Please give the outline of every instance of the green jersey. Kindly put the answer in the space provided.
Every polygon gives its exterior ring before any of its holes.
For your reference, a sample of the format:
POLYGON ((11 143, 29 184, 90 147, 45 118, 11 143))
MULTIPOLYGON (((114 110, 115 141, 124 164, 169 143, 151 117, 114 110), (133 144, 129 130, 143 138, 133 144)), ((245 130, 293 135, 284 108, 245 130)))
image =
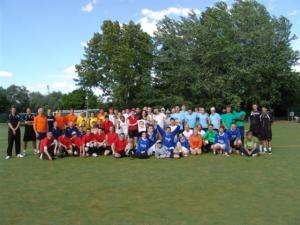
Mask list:
POLYGON ((215 142, 215 137, 217 134, 217 133, 214 129, 213 131, 207 130, 205 134, 204 134, 202 138, 205 140, 208 140, 209 143, 212 144, 215 142))
POLYGON ((245 138, 244 143, 246 146, 248 150, 253 150, 254 146, 257 142, 256 138, 253 137, 250 141, 248 138, 245 138))
MULTIPOLYGON (((236 119, 240 118, 242 116, 246 116, 246 113, 244 111, 240 111, 238 112, 234 111, 233 114, 235 118, 236 119)), ((244 127, 245 122, 243 121, 245 120, 240 121, 242 120, 236 120, 236 123, 237 127, 244 127)))
POLYGON ((222 114, 221 117, 223 123, 227 129, 230 128, 232 122, 234 122, 235 116, 231 113, 224 113, 226 114, 222 114))

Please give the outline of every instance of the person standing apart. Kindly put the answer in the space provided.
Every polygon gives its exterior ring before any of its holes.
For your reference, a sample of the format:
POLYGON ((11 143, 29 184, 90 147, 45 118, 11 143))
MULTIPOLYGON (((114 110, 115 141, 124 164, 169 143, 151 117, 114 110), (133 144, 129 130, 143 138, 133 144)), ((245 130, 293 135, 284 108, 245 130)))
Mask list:
POLYGON ((20 118, 18 114, 17 115, 16 107, 13 106, 12 105, 10 114, 8 116, 8 121, 7 119, 8 127, 8 142, 7 155, 5 159, 7 159, 7 160, 12 158, 12 150, 14 143, 15 145, 16 158, 22 158, 23 156, 24 155, 20 154, 21 143, 20 136, 21 138, 20 125, 20 118))
POLYGON ((261 116, 260 114, 261 131, 261 135, 260 137, 263 144, 263 149, 264 153, 272 154, 272 148, 271 144, 272 136, 272 129, 273 117, 266 106, 263 106, 262 109, 261 116))
POLYGON ((31 113, 31 109, 29 108, 27 108, 25 118, 25 130, 23 140, 24 147, 23 150, 23 156, 27 155, 26 154, 27 146, 27 144, 30 140, 32 143, 33 151, 35 155, 36 153, 37 155, 38 151, 36 148, 36 136, 35 132, 33 128, 34 115, 31 113))

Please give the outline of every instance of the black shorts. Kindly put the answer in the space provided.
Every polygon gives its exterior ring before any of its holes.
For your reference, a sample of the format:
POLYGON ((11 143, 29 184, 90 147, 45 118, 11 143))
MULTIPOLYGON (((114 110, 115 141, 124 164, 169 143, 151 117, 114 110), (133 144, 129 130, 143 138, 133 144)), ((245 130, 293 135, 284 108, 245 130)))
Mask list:
POLYGON ((32 141, 36 141, 36 135, 34 131, 33 127, 27 126, 26 125, 23 139, 24 142, 32 141))
POLYGON ((40 140, 44 139, 45 138, 47 133, 46 132, 40 133, 39 131, 37 139, 40 140))
POLYGON ((139 134, 138 130, 129 130, 128 133, 129 138, 132 138, 140 136, 139 135, 139 134))
POLYGON ((121 151, 117 153, 120 154, 121 157, 125 157, 126 155, 126 154, 125 150, 121 150, 121 151))
POLYGON ((260 136, 259 138, 260 140, 264 140, 271 141, 272 139, 272 130, 270 129, 262 128, 260 132, 260 136))

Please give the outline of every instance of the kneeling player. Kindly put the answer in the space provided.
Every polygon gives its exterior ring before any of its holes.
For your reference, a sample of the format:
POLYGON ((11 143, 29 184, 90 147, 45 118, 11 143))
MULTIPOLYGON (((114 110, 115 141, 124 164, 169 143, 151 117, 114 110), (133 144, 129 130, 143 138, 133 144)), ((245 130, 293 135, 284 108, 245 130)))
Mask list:
POLYGON ((106 145, 105 140, 106 136, 104 132, 104 129, 102 128, 98 128, 100 129, 96 129, 93 135, 92 142, 93 140, 94 146, 94 152, 98 155, 103 155, 105 150, 106 145))
POLYGON ((57 149, 57 142, 53 137, 52 133, 50 132, 48 132, 45 138, 42 139, 40 143, 40 157, 39 157, 42 161, 44 158, 44 156, 46 156, 48 160, 52 160, 55 157, 57 149))
POLYGON ((217 133, 214 129, 213 125, 211 124, 209 124, 208 127, 208 129, 203 136, 204 144, 204 152, 207 153, 210 151, 211 151, 212 147, 215 142, 215 138, 217 134, 217 133))
POLYGON ((81 157, 85 155, 82 147, 82 142, 81 138, 78 137, 76 132, 73 132, 72 135, 71 142, 72 146, 73 156, 78 157, 76 156, 81 156, 81 157))
POLYGON ((217 154, 217 153, 221 154, 225 152, 226 157, 227 156, 230 156, 230 152, 229 141, 227 134, 224 131, 224 126, 220 126, 219 131, 215 138, 215 143, 212 147, 213 151, 213 154, 217 154))
POLYGON ((194 134, 190 136, 189 141, 191 153, 194 155, 198 155, 202 154, 202 138, 200 134, 198 133, 198 129, 196 128, 194 128, 193 133, 194 134))
POLYGON ((242 155, 250 156, 255 157, 258 155, 259 150, 257 146, 257 143, 251 131, 248 131, 246 134, 246 138, 244 142, 244 148, 242 148, 242 155))
POLYGON ((63 157, 66 156, 71 155, 73 154, 72 149, 72 145, 71 141, 66 135, 64 131, 62 131, 62 135, 59 137, 58 138, 58 152, 62 158, 63 157))
POLYGON ((138 140, 137 147, 136 156, 141 159, 149 158, 148 152, 150 147, 150 143, 146 136, 146 132, 142 132, 141 135, 141 136, 138 140))
MULTIPOLYGON (((229 139, 230 143, 230 145, 231 149, 235 149, 236 154, 240 154, 241 149, 242 145, 240 129, 238 127, 237 129, 236 123, 232 122, 231 125, 230 129, 228 129, 227 128, 226 133, 229 139)), ((232 150, 231 151, 232 153, 232 150)))
POLYGON ((179 139, 176 145, 175 149, 173 153, 174 155, 172 156, 176 159, 177 158, 184 157, 188 156, 188 155, 190 151, 190 149, 189 142, 183 133, 180 133, 179 135, 179 139))
POLYGON ((109 131, 106 136, 106 142, 105 140, 106 146, 106 150, 104 152, 104 156, 109 156, 107 155, 113 154, 114 156, 114 148, 113 146, 118 139, 118 134, 114 131, 114 127, 112 125, 109 129, 109 131))
POLYGON ((97 157, 97 153, 96 155, 94 148, 93 135, 91 132, 91 130, 92 129, 88 128, 85 135, 82 138, 82 144, 83 152, 85 156, 92 156, 97 157))
POLYGON ((128 143, 128 142, 125 138, 125 134, 123 133, 122 132, 119 136, 119 137, 115 143, 112 146, 114 152, 114 156, 117 158, 125 157, 126 155, 130 155, 130 151, 134 148, 133 147, 132 143, 128 143))

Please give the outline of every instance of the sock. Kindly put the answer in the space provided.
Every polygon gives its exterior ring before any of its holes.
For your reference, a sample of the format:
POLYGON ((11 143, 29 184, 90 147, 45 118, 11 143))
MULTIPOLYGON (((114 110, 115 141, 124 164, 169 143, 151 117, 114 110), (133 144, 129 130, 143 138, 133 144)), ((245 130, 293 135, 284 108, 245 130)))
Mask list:
POLYGON ((270 147, 267 149, 270 151, 272 151, 272 148, 270 147))
POLYGON ((259 151, 262 152, 262 145, 259 145, 259 151))
POLYGON ((264 152, 268 151, 267 150, 266 146, 265 148, 264 146, 264 152))

